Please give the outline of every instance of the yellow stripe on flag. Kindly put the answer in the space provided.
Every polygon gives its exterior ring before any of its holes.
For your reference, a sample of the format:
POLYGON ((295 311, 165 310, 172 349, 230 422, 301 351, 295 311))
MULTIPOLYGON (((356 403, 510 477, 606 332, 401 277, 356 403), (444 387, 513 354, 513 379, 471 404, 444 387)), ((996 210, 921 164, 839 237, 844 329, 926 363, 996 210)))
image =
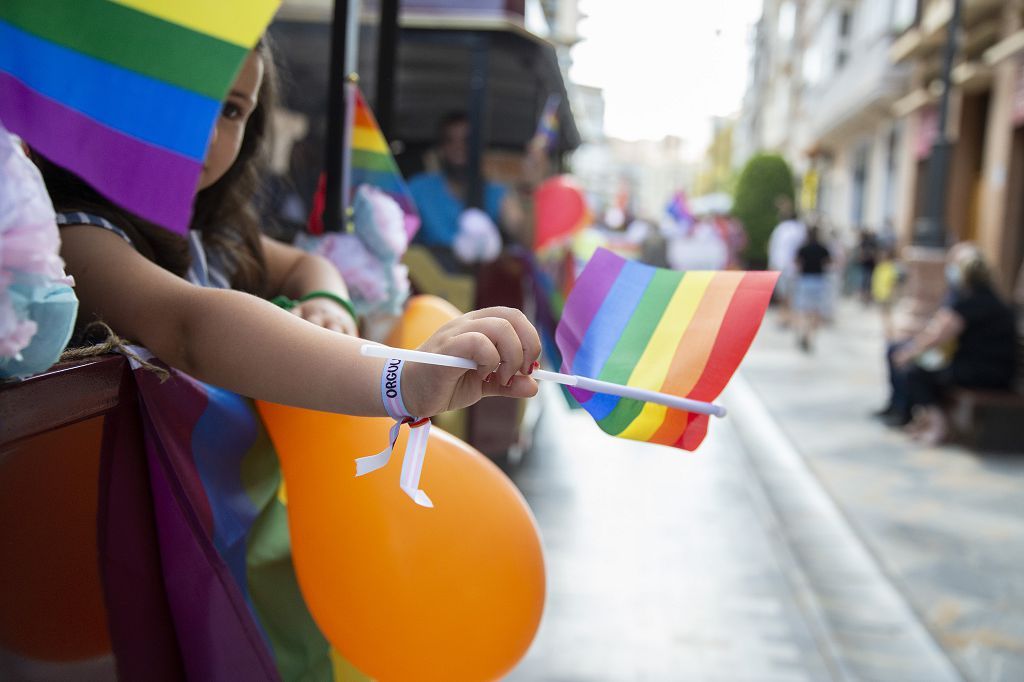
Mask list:
MULTIPOLYGON (((715 274, 714 272, 687 272, 672 297, 648 344, 628 381, 628 385, 660 391, 684 332, 690 324, 703 296, 715 274)), ((624 438, 645 441, 651 438, 663 422, 667 407, 647 402, 638 416, 618 436, 624 438)))
POLYGON ((376 130, 363 127, 353 127, 352 145, 353 149, 390 154, 390 150, 380 132, 376 130))
POLYGON ((266 28, 280 4, 280 0, 110 0, 116 3, 201 33, 247 48, 253 47, 266 28))

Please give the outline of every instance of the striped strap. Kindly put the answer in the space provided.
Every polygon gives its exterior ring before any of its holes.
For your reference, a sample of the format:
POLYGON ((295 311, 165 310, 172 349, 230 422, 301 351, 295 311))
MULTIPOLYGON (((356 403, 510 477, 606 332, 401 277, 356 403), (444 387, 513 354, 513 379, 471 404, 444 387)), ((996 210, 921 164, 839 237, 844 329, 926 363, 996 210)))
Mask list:
POLYGON ((410 424, 410 434, 406 447, 400 479, 400 487, 420 506, 432 508, 433 504, 425 492, 418 488, 426 451, 431 422, 429 418, 416 419, 408 412, 402 399, 401 380, 404 360, 389 359, 385 365, 381 378, 381 395, 385 410, 395 423, 390 430, 388 446, 377 454, 356 459, 356 477, 361 476, 386 466, 390 459, 402 425, 410 424))

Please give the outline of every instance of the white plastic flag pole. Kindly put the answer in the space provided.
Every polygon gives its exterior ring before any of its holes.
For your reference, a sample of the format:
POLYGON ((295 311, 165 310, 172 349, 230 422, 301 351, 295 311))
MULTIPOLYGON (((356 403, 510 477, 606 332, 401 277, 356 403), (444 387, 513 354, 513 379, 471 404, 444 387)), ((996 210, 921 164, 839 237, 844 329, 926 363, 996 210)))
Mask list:
MULTIPOLYGON (((571 375, 537 369, 530 375, 535 379, 549 381, 590 391, 609 394, 663 405, 675 409, 724 418, 727 412, 723 406, 676 396, 665 393, 607 382, 576 375, 571 375)), ((477 364, 469 359, 420 351, 392 348, 387 346, 372 344, 364 344, 361 348, 361 353, 365 356, 386 359, 393 358, 413 362, 464 369, 478 369, 477 364)))

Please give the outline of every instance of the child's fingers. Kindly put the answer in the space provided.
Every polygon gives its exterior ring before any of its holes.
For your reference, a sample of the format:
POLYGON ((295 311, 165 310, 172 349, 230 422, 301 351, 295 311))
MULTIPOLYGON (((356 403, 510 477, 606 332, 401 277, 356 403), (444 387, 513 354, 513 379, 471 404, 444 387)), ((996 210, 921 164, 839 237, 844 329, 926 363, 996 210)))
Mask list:
POLYGON ((484 384, 482 392, 484 396, 498 396, 514 398, 530 398, 535 396, 538 391, 538 384, 533 378, 521 375, 514 376, 510 385, 506 386, 502 385, 497 382, 492 382, 484 384))
POLYGON ((490 317, 505 319, 512 325, 518 337, 523 353, 523 359, 517 369, 524 374, 529 373, 533 362, 537 360, 541 352, 541 343, 539 335, 536 329, 525 315, 519 310, 507 307, 492 307, 468 313, 465 317, 471 319, 490 317))
POLYGON ((512 323, 506 319, 497 317, 485 317, 468 320, 463 329, 475 331, 485 334, 492 342, 497 349, 500 356, 501 365, 497 371, 497 379, 502 384, 507 383, 516 373, 523 364, 523 349, 518 336, 512 323))
POLYGON ((501 357, 497 348, 488 336, 478 331, 469 330, 449 338, 442 346, 439 352, 459 357, 464 357, 476 362, 479 368, 476 372, 479 380, 483 381, 498 368, 501 361, 501 357))

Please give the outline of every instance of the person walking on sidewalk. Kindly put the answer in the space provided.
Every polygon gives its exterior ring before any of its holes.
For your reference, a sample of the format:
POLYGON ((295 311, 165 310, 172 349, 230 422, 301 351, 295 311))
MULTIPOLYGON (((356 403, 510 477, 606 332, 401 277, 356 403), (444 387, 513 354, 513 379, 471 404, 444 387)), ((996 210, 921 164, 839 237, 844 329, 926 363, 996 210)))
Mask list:
POLYGON ((794 303, 797 316, 796 329, 800 348, 806 352, 811 352, 813 337, 822 319, 827 313, 829 301, 827 271, 831 261, 831 256, 827 248, 821 243, 818 228, 811 225, 807 231, 807 237, 805 242, 796 253, 795 264, 798 274, 794 303))
POLYGON ((791 200, 787 197, 781 197, 777 200, 780 222, 773 230, 769 239, 768 249, 769 269, 779 271, 780 276, 774 293, 781 305, 780 320, 783 327, 787 327, 793 324, 793 307, 797 276, 795 261, 796 253, 806 239, 806 228, 794 212, 791 200))

